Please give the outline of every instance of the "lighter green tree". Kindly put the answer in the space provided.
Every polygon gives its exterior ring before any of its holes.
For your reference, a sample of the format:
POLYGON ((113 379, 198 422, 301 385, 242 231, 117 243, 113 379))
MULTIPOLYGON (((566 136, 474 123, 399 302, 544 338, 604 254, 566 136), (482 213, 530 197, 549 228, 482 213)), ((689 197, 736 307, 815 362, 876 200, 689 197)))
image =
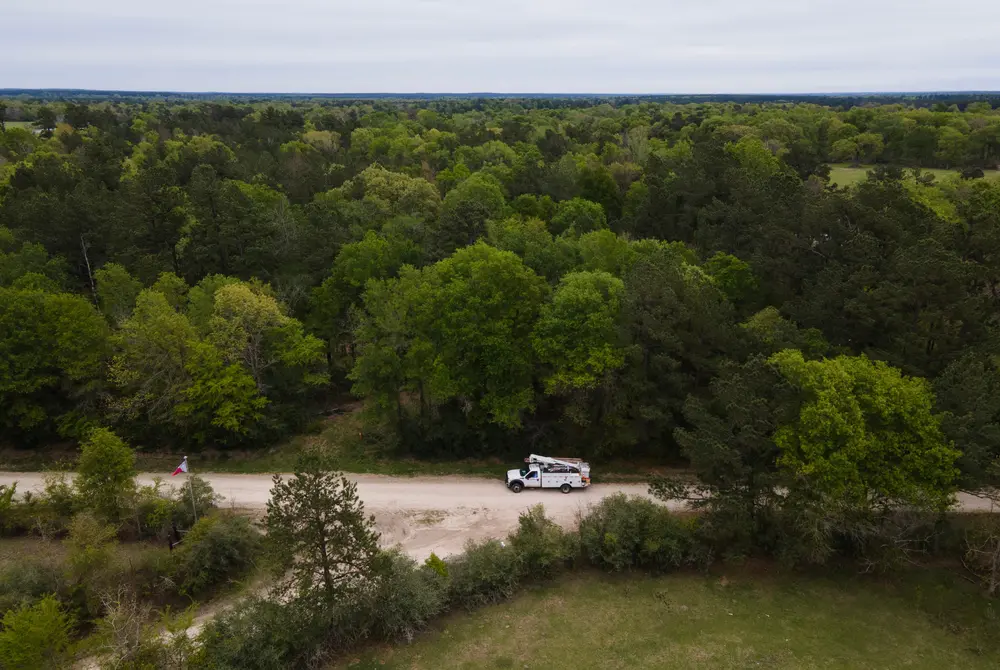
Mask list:
POLYGON ((105 428, 94 429, 82 445, 80 457, 77 466, 77 475, 74 484, 79 495, 89 509, 109 522, 116 523, 121 521, 136 489, 135 479, 136 475, 134 450, 111 431, 105 428))
POLYGON ((624 348, 619 344, 618 321, 625 290, 624 283, 619 279, 605 272, 574 272, 563 277, 550 302, 543 307, 532 338, 534 348, 542 362, 550 368, 544 380, 547 393, 556 393, 595 387, 607 372, 620 368, 625 362, 624 348))
POLYGON ((897 505, 943 510, 951 504, 955 488, 957 451, 941 432, 940 417, 933 412, 934 398, 927 380, 905 376, 887 364, 860 356, 808 361, 798 350, 783 350, 769 359, 785 380, 798 390, 803 399, 796 422, 778 428, 773 438, 781 452, 777 463, 792 476, 793 485, 850 506, 873 510, 890 508, 897 505))

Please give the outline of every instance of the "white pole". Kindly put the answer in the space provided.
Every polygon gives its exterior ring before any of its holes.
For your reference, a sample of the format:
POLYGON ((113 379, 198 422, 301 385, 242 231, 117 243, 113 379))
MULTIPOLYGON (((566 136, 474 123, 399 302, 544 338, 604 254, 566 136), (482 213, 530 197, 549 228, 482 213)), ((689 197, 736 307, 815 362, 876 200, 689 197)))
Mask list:
MULTIPOLYGON (((191 496, 193 513, 194 515, 194 521, 197 522, 198 518, 195 500, 195 495, 193 489, 192 475, 190 471, 190 465, 188 465, 188 473, 187 471, 190 492, 191 496)), ((187 457, 185 456, 183 461, 187 462, 187 457)))

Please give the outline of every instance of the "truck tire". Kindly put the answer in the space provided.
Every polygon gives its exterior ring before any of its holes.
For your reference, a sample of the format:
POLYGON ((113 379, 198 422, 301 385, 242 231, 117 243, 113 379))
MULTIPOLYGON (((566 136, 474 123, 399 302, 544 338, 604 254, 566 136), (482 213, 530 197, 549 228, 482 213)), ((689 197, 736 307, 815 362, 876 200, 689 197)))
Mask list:
POLYGON ((561 493, 568 494, 570 493, 572 488, 570 484, 568 483, 564 483, 564 484, 560 486, 561 493))
POLYGON ((520 493, 523 488, 522 482, 518 481, 513 481, 509 486, 510 490, 515 493, 520 493))

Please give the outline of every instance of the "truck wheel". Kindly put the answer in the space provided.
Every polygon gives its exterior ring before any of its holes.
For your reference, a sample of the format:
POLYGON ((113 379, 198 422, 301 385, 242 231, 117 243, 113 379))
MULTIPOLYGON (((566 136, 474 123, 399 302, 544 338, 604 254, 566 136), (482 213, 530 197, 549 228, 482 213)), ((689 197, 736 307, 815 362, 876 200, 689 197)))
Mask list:
POLYGON ((571 488, 573 488, 569 485, 571 484, 565 483, 559 487, 563 494, 568 494, 571 492, 571 488))
POLYGON ((510 490, 515 493, 520 493, 523 488, 523 484, 518 481, 514 481, 509 486, 510 490))

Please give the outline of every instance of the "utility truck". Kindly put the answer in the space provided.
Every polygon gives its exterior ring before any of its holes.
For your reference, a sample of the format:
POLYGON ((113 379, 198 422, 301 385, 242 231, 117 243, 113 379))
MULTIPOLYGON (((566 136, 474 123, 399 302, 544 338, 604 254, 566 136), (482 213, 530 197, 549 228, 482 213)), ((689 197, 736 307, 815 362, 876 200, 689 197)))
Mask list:
POLYGON ((527 488, 557 488, 568 495, 573 488, 584 488, 590 485, 590 465, 580 459, 570 458, 555 458, 531 454, 525 461, 526 465, 522 468, 509 470, 505 479, 507 487, 516 494, 527 488))

